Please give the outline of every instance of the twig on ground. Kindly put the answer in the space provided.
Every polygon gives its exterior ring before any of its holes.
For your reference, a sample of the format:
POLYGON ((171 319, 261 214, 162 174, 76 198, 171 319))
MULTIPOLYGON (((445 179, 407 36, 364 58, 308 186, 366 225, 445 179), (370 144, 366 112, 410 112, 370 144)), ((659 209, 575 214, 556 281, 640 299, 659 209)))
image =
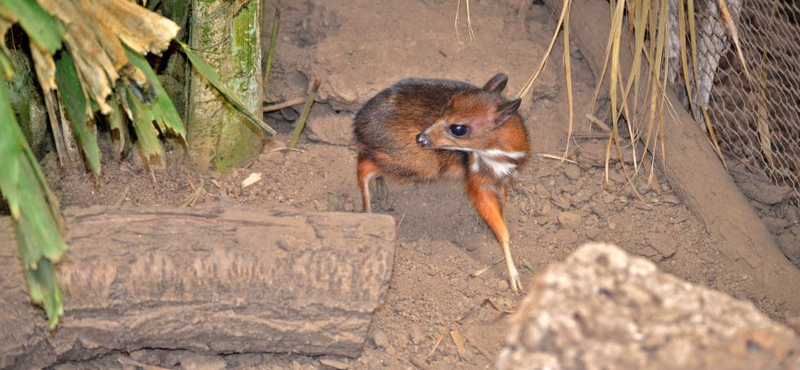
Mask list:
POLYGON ((131 185, 127 185, 124 189, 120 196, 115 203, 115 206, 118 207, 124 202, 128 195, 131 189, 131 185))
POLYGON ((451 330, 450 335, 454 342, 456 346, 456 351, 459 356, 462 360, 466 360, 468 354, 466 348, 465 344, 465 340, 459 330, 451 330))
POLYGON ((605 133, 596 133, 580 132, 577 132, 573 133, 572 137, 577 140, 586 139, 607 139, 609 134, 605 133))
MULTIPOLYGON (((206 181, 202 179, 200 184, 195 190, 192 195, 190 195, 179 207, 193 207, 196 202, 205 192, 204 186, 206 181)), ((195 187, 192 185, 193 189, 195 187)))
POLYGON ((428 370, 431 368, 421 361, 413 357, 410 357, 409 360, 410 363, 421 370, 428 370))
POLYGON ((481 275, 493 267, 504 261, 504 258, 500 258, 487 266, 474 272, 469 275, 471 277, 477 277, 481 275))
POLYGON ((405 218, 406 214, 405 212, 404 212, 401 217, 401 218, 396 227, 396 231, 399 230, 399 229, 403 222, 405 218))
POLYGON ((302 153, 306 152, 304 150, 300 149, 286 147, 282 147, 280 148, 276 148, 269 151, 269 153, 281 151, 293 151, 302 153))
POLYGON ((481 305, 482 306, 487 304, 495 310, 501 312, 508 314, 512 314, 516 311, 510 310, 502 309, 497 306, 490 298, 485 298, 481 305))
POLYGON ((605 132, 611 132, 611 128, 601 120, 594 116, 594 115, 587 113, 586 116, 589 121, 605 132))
POLYGON ((439 347, 441 343, 447 334, 448 330, 444 328, 440 330, 440 334, 432 349, 425 358, 427 359, 431 358, 435 353, 439 347))
POLYGON ((569 162, 570 163, 577 164, 577 162, 576 161, 559 156, 550 154, 538 153, 537 155, 541 157, 551 159, 569 162))
POLYGON ((299 97, 284 102, 271 105, 263 106, 263 112, 268 112, 275 111, 290 107, 304 103, 307 98, 299 97))

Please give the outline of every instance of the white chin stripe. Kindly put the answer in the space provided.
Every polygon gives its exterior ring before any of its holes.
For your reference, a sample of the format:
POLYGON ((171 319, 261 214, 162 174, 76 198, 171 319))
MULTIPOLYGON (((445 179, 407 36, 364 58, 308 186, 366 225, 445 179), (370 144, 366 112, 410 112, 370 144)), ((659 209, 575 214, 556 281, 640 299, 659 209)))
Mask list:
POLYGON ((499 162, 486 157, 480 157, 483 161, 493 172, 496 176, 502 178, 511 175, 516 172, 517 165, 513 163, 507 162, 499 162))
POLYGON ((517 164, 509 162, 505 162, 493 160, 493 159, 481 156, 476 152, 471 152, 471 159, 470 170, 473 172, 477 172, 480 170, 481 162, 493 172, 496 177, 501 178, 515 175, 517 164))
POLYGON ((526 154, 525 152, 515 151, 506 151, 498 149, 475 149, 463 147, 447 146, 440 149, 455 150, 474 153, 478 155, 483 158, 493 158, 504 157, 516 160, 523 158, 526 154))
POLYGON ((486 150, 482 150, 478 151, 478 154, 485 158, 490 157, 505 157, 516 160, 520 159, 524 157, 526 153, 524 152, 515 151, 511 152, 505 151, 498 149, 490 149, 486 150))

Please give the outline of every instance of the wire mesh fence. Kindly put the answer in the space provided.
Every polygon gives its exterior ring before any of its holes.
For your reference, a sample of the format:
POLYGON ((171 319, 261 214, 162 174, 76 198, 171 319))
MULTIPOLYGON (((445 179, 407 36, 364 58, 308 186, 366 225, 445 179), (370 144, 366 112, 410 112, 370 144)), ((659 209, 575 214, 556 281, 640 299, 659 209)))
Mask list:
MULTIPOLYGON (((697 0, 697 78, 691 82, 693 98, 689 99, 684 88, 680 88, 685 106, 691 110, 699 123, 706 124, 700 107, 705 107, 709 121, 715 130, 721 150, 728 159, 741 162, 750 172, 767 175, 776 185, 784 185, 793 188, 793 203, 800 204, 800 5, 794 0, 726 0, 728 9, 737 29, 739 42, 750 74, 748 78, 733 45, 716 0, 697 0)), ((673 25, 671 62, 672 80, 681 86, 680 58, 677 46, 677 8, 672 6, 671 15, 673 25)), ((669 0, 672 4, 684 0, 669 0)))

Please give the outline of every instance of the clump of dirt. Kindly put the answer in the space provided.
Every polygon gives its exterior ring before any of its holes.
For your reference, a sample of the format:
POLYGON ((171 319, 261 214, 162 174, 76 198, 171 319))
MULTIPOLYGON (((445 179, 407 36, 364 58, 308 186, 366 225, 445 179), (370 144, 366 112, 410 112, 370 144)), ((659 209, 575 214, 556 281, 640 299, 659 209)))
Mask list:
MULTIPOLYGON (((289 109, 270 115, 278 132, 258 159, 248 167, 224 175, 196 173, 190 169, 181 149, 169 150, 165 169, 151 176, 138 165, 133 155, 121 161, 105 159, 101 184, 93 185, 90 176, 78 170, 59 175, 53 154, 45 158, 47 178, 64 207, 97 205, 131 207, 142 205, 181 206, 200 193, 195 203, 236 203, 265 208, 288 204, 305 210, 359 212, 361 202, 355 178, 355 151, 351 144, 349 125, 356 110, 371 96, 397 80, 410 76, 458 79, 480 84, 499 71, 510 75, 508 95, 519 91, 542 57, 554 26, 545 7, 514 1, 471 1, 471 16, 476 38, 469 40, 464 13, 459 19, 460 41, 453 32, 454 2, 385 2, 333 0, 282 3, 281 33, 268 96, 281 101, 304 95, 308 81, 321 77, 324 82, 308 126, 309 136, 302 139, 298 151, 281 150, 289 140, 291 126, 283 119, 296 117, 298 111, 289 109), (241 182, 252 173, 263 173, 262 180, 244 188, 241 182)), ((571 143, 568 157, 577 163, 550 159, 542 154, 561 155, 567 143, 564 81, 558 45, 552 60, 520 111, 526 120, 535 154, 510 193, 506 217, 511 233, 511 244, 524 284, 553 261, 561 261, 585 241, 605 241, 657 263, 659 268, 680 278, 748 300, 774 319, 784 320, 785 306, 766 298, 749 275, 724 269, 721 255, 700 221, 679 201, 657 170, 651 183, 644 168, 630 186, 616 161, 609 172, 610 182, 603 183, 604 140, 582 140, 571 143)), ((334 363, 353 369, 397 368, 444 369, 481 369, 493 367, 507 330, 506 317, 522 299, 508 290, 500 248, 463 193, 462 184, 446 181, 433 184, 400 185, 389 182, 392 198, 378 212, 392 215, 397 221, 398 246, 393 276, 385 305, 377 311, 363 355, 356 359, 286 355, 221 355, 228 367, 275 369, 335 368, 334 363), (477 277, 473 273, 489 268, 477 277)), ((577 113, 589 108, 595 80, 577 50, 572 50, 574 95, 577 113)), ((140 351, 138 356, 158 362, 160 351, 140 351)), ((576 120, 577 130, 588 131, 588 121, 576 120)))

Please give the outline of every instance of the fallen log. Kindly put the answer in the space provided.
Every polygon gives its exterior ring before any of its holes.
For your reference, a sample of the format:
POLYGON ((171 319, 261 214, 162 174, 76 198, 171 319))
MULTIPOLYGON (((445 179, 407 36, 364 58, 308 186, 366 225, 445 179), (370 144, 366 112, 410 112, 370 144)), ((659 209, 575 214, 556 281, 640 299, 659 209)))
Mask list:
MULTIPOLYGON (((706 134, 686 110, 681 107, 677 95, 672 88, 667 88, 667 97, 675 107, 675 116, 665 113, 664 121, 666 164, 663 170, 677 195, 704 223, 709 234, 717 240, 717 246, 729 265, 746 273, 761 285, 767 298, 786 308, 787 318, 800 314, 800 296, 794 286, 795 282, 800 281, 800 271, 784 256, 770 232, 756 214, 723 166, 710 145, 706 134)), ((603 0, 573 0, 570 16, 570 32, 596 77, 602 70, 607 38, 610 32, 609 3, 603 0)), ((622 47, 620 58, 620 70, 624 76, 630 71, 632 63, 631 52, 622 47)), ((560 14, 562 0, 543 0, 550 10, 556 14, 560 14)), ((622 32, 622 45, 630 45, 626 32, 622 32)), ((645 94, 639 94, 638 106, 643 106, 645 94)))
POLYGON ((280 352, 358 356, 361 352, 373 311, 384 301, 393 262, 395 230, 392 217, 377 215, 227 208, 175 209, 146 207, 121 209, 99 208, 65 210, 68 227, 67 240, 71 248, 67 258, 58 265, 57 273, 65 305, 65 314, 59 327, 51 334, 42 311, 30 304, 17 253, 14 234, 9 219, 0 219, 0 355, 0 368, 40 368, 64 361, 77 361, 114 351, 130 351, 143 348, 183 349, 211 353, 280 352))

